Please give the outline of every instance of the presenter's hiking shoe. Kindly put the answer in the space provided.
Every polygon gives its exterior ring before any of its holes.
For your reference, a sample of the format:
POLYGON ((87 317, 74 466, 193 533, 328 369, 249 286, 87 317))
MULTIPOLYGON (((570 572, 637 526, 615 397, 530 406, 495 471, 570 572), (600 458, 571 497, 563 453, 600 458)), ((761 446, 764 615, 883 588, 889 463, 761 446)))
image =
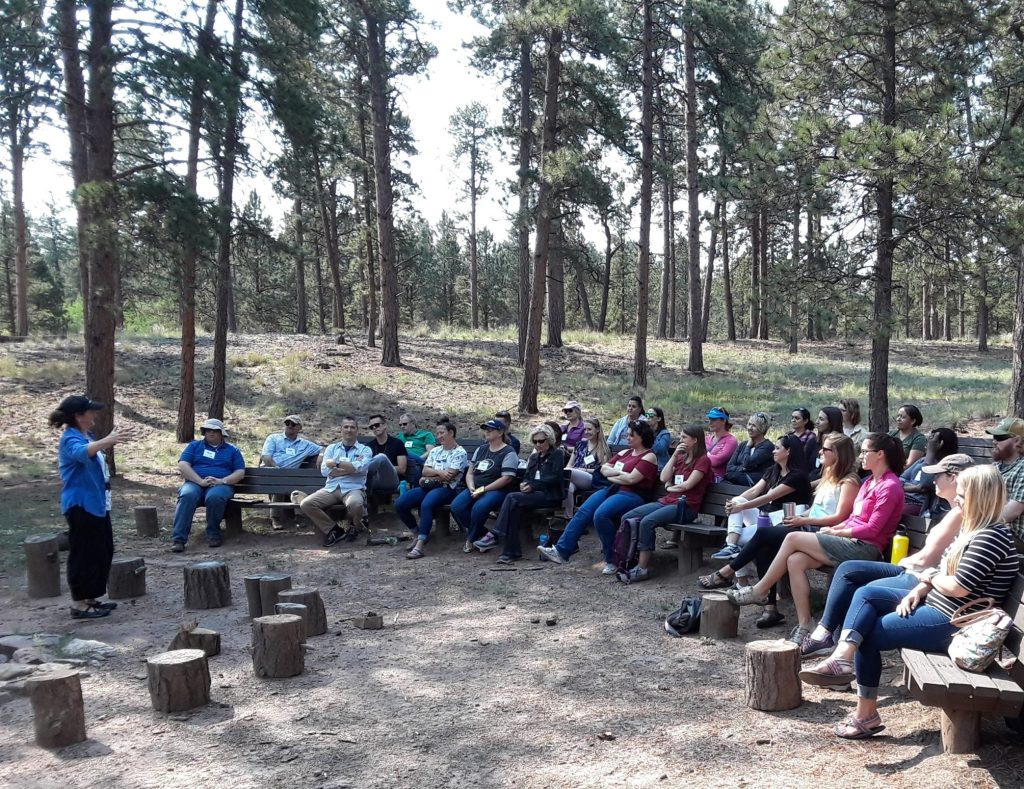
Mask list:
POLYGON ((112 609, 95 605, 90 605, 84 609, 70 608, 70 616, 75 619, 87 619, 104 617, 110 615, 112 609))

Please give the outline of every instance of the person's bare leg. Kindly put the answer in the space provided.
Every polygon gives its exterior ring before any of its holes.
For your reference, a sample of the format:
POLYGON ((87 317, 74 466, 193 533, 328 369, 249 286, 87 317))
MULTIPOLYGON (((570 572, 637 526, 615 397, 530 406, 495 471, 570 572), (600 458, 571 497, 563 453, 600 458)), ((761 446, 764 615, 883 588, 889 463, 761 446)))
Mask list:
POLYGON ((813 569, 822 566, 817 560, 802 552, 790 554, 787 564, 789 580, 794 606, 797 613, 799 626, 810 628, 814 625, 809 601, 810 587, 806 574, 807 570, 813 569))
POLYGON ((829 562, 828 556, 821 547, 814 533, 804 532, 795 532, 786 536, 778 553, 772 562, 765 574, 754 587, 755 594, 761 597, 766 596, 769 589, 783 577, 788 571, 788 560, 790 555, 797 552, 802 552, 818 560, 823 564, 829 562))
POLYGON ((648 569, 648 568, 653 551, 647 551, 643 550, 639 551, 638 558, 638 566, 642 569, 648 569))

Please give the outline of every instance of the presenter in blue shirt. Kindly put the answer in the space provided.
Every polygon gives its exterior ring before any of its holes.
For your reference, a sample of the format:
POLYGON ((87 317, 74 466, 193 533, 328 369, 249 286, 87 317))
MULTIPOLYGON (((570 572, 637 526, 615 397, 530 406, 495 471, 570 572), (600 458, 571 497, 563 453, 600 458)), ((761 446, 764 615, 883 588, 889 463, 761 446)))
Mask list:
POLYGON ((92 431, 96 420, 96 412, 105 408, 104 404, 92 401, 86 396, 77 395, 65 398, 49 417, 51 427, 63 429, 59 445, 59 472, 62 480, 61 507, 69 527, 69 552, 67 564, 67 579, 72 601, 70 611, 73 619, 106 617, 116 607, 116 603, 97 601, 105 593, 113 552, 113 539, 110 515, 111 501, 108 469, 104 452, 123 440, 115 431, 98 440, 92 431))
POLYGON ((179 491, 174 519, 171 552, 183 552, 191 530, 193 517, 197 507, 204 503, 206 510, 208 546, 215 548, 222 544, 220 528, 227 502, 233 495, 233 485, 244 477, 244 460, 240 451, 225 440, 227 433, 221 419, 208 419, 200 427, 202 439, 190 442, 179 459, 178 467, 184 481, 179 491))

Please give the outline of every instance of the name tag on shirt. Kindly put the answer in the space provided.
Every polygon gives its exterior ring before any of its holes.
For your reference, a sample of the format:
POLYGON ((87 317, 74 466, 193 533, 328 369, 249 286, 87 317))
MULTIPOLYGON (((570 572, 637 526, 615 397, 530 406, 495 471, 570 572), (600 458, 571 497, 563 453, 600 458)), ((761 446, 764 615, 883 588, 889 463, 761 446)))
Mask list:
POLYGON ((684 483, 685 479, 684 475, 674 475, 674 485, 681 485, 684 483))
POLYGON ((294 448, 290 447, 285 449, 285 454, 288 456, 295 456, 296 453, 294 448))
POLYGON ((624 463, 621 461, 617 461, 614 465, 614 469, 617 471, 622 472, 624 469, 624 463))
POLYGON ((588 455, 584 458, 585 464, 589 465, 594 463, 595 461, 595 457, 593 454, 589 454, 591 455, 588 455))
POLYGON ((203 451, 203 457, 209 459, 215 459, 216 455, 215 451, 207 449, 203 451))
POLYGON ((539 470, 535 472, 535 480, 540 480, 541 478, 541 473, 539 470))
POLYGON ((413 441, 409 440, 410 441, 405 441, 404 444, 406 448, 411 448, 413 445, 413 441))
POLYGON ((563 433, 561 439, 563 443, 568 440, 568 433, 563 433))

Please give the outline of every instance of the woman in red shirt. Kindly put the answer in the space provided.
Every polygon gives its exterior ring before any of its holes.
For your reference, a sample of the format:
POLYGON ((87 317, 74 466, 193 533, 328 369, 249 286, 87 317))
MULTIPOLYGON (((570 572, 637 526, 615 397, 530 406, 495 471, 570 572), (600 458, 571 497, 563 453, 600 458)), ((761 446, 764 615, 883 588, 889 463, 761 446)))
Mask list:
POLYGON ((651 449, 654 441, 653 430, 647 422, 635 420, 628 423, 627 442, 628 448, 610 458, 599 470, 609 484, 587 498, 566 526, 562 536, 555 546, 537 546, 542 560, 550 560, 560 564, 566 562, 577 549, 580 536, 592 523, 595 527, 602 542, 604 561, 603 575, 615 575, 616 569, 612 556, 615 531, 623 514, 639 506, 649 497, 658 477, 657 458, 651 449))

